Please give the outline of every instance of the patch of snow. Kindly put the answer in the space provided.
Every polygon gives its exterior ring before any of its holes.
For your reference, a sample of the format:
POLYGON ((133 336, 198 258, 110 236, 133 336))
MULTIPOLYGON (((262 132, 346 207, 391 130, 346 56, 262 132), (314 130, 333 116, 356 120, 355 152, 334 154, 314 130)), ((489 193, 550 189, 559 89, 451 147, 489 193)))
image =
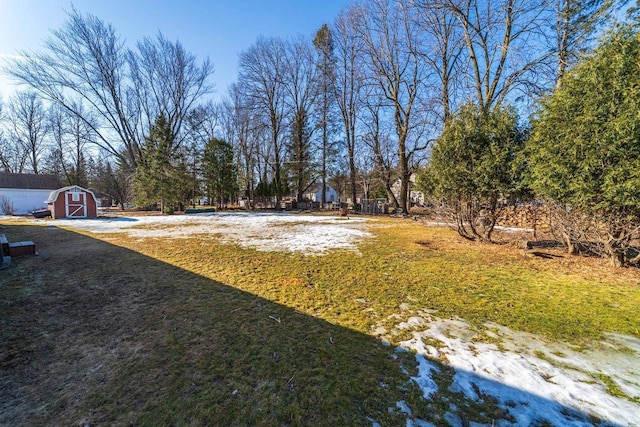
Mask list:
POLYGON ((501 226, 495 226, 494 228, 497 230, 508 232, 526 232, 533 233, 535 230, 532 228, 513 227, 501 226))
POLYGON ((406 419, 406 427, 430 427, 434 426, 434 425, 423 420, 413 417, 413 413, 411 409, 405 401, 401 399, 401 401, 396 402, 396 406, 400 411, 408 416, 406 419))
POLYGON ((413 329, 417 327, 426 326, 427 322, 421 317, 414 316, 409 318, 406 322, 402 322, 395 327, 398 329, 413 329))
POLYGON ((457 415, 450 412, 447 412, 444 416, 444 418, 448 423, 451 427, 463 427, 464 425, 461 418, 457 415))
POLYGON ((372 423, 372 427, 381 427, 381 426, 378 422, 373 419, 369 417, 367 417, 367 420, 371 422, 372 423))
MULTIPOLYGON (((469 398, 480 401, 490 396, 515 419, 515 425, 532 425, 544 420, 556 426, 592 426, 591 416, 595 416, 608 422, 623 425, 640 426, 640 405, 627 399, 610 395, 605 384, 597 378, 603 374, 616 383, 622 391, 632 398, 640 396, 640 340, 628 336, 608 335, 605 341, 590 349, 578 352, 565 345, 553 343, 531 334, 512 331, 507 328, 492 324, 485 325, 501 342, 500 348, 494 344, 473 341, 478 332, 461 320, 444 320, 421 312, 425 316, 421 321, 413 317, 395 327, 413 330, 413 338, 402 343, 402 347, 415 351, 419 374, 412 378, 421 388, 426 398, 437 391, 438 387, 431 377, 432 372, 438 368, 426 358, 439 359, 456 370, 450 390, 462 392, 469 398), (434 340, 442 344, 433 347, 434 340)), ((500 425, 512 425, 504 419, 500 425)), ((456 424, 454 419, 447 419, 449 423, 456 424)))
POLYGON ((121 217, 108 217, 95 219, 71 220, 59 220, 59 224, 65 227, 97 233, 125 233, 133 237, 144 238, 187 238, 195 236, 214 236, 226 243, 231 243, 261 251, 301 252, 305 254, 321 254, 332 249, 340 249, 357 250, 357 243, 373 235, 366 230, 366 218, 355 218, 347 220, 329 216, 299 215, 268 213, 208 213, 192 215, 121 217))
POLYGON ((411 416, 412 415, 412 411, 405 401, 403 400, 396 402, 396 406, 401 412, 411 416))
POLYGON ((373 333, 375 336, 379 336, 383 335, 387 333, 386 329, 381 324, 374 329, 373 333))
POLYGON ((428 360, 421 354, 416 354, 416 359, 418 363, 418 372, 417 376, 412 378, 421 389, 425 399, 429 399, 431 395, 439 390, 438 386, 432 378, 431 375, 432 371, 438 372, 439 370, 437 366, 428 360))

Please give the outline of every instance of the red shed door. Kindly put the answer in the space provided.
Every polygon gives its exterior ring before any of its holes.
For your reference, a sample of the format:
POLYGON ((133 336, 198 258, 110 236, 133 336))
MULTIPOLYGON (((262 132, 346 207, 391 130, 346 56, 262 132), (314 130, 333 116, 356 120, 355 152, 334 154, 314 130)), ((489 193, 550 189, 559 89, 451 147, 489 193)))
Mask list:
POLYGON ((65 192, 66 217, 71 218, 84 218, 87 216, 86 195, 84 192, 77 189, 72 189, 65 192))

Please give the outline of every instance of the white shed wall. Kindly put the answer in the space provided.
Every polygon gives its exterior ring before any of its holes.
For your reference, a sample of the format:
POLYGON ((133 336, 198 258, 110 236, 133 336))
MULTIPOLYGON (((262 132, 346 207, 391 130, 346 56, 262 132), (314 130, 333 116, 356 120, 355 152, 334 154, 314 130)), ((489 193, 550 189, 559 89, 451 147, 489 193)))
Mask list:
MULTIPOLYGON (((326 192, 326 201, 329 202, 334 202, 338 201, 338 197, 337 193, 332 187, 328 186, 327 185, 326 192)), ((322 199, 322 190, 320 189, 316 194, 316 201, 320 202, 322 199)))
MULTIPOLYGON (((331 186, 327 185, 326 190, 326 201, 329 203, 338 201, 338 197, 337 193, 331 186)), ((322 188, 320 187, 315 193, 311 192, 304 195, 304 197, 314 202, 322 202, 322 188)))
MULTIPOLYGON (((40 208, 47 207, 46 201, 48 198, 51 190, 35 189, 12 189, 0 188, 0 195, 4 195, 8 197, 13 205, 15 214, 29 214, 32 210, 40 208)), ((4 214, 1 211, 0 214, 4 214)))

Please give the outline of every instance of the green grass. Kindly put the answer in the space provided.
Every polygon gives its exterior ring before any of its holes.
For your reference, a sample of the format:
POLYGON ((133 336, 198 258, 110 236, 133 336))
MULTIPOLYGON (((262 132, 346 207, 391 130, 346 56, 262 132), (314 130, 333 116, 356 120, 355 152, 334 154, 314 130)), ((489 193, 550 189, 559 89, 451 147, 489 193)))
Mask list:
POLYGON ((389 408, 404 399, 420 418, 445 426, 443 416, 454 403, 461 420, 485 422, 510 417, 487 398, 482 406, 446 389, 454 373, 445 364, 434 378, 442 390, 427 403, 406 373, 415 373, 415 358, 409 353, 397 354, 370 334, 379 323, 391 329, 396 320, 386 320, 408 302, 412 309, 429 309, 442 318, 460 317, 479 330, 479 341, 495 340, 481 333, 485 321, 579 345, 601 338, 603 333, 612 332, 640 337, 640 291, 637 272, 602 269, 595 260, 527 258, 509 247, 470 244, 459 240, 450 230, 424 227, 412 221, 382 220, 371 225, 375 237, 361 243, 359 252, 337 251, 321 256, 255 251, 200 235, 190 239, 131 238, 124 235, 93 235, 6 222, 2 231, 12 240, 35 240, 40 256, 16 259, 10 268, 0 271, 0 308, 4 336, 0 359, 5 381, 0 387, 1 424, 30 424, 171 425, 370 425, 369 417, 384 425, 405 425, 405 415, 389 408))
POLYGON ((640 397, 632 397, 623 392, 614 380, 609 376, 605 374, 600 373, 596 374, 592 373, 591 375, 593 378, 598 380, 606 386, 607 391, 610 395, 626 399, 630 401, 635 403, 640 404, 640 397))
MULTIPOLYGON (((543 335, 549 338, 577 343, 600 338, 603 332, 615 332, 640 337, 637 307, 640 302, 640 288, 634 283, 626 284, 610 269, 588 278, 584 274, 584 267, 572 268, 547 260, 541 261, 524 259, 519 253, 507 249, 455 242, 449 230, 427 228, 409 223, 396 222, 400 227, 376 229, 377 238, 362 244, 360 254, 347 251, 337 251, 321 257, 306 257, 300 254, 268 253, 244 249, 237 246, 209 243, 203 246, 199 240, 180 242, 175 245, 156 240, 128 245, 152 257, 323 319, 366 333, 379 319, 398 312, 400 304, 407 303, 414 307, 434 310, 439 317, 458 316, 476 326, 493 322, 515 329, 543 335), (416 242, 433 241, 432 248, 416 242), (377 316, 363 312, 370 307, 377 316)), ((626 272, 622 279, 634 275, 626 272)))

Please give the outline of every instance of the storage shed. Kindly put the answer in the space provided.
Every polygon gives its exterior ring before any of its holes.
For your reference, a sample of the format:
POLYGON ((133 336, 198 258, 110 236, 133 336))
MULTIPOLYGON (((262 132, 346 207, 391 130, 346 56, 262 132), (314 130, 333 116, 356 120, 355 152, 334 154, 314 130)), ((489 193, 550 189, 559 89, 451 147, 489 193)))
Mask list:
POLYGON ((58 189, 51 192, 47 201, 48 207, 51 212, 51 216, 55 219, 66 218, 93 218, 97 217, 97 203, 96 198, 93 192, 76 185, 58 189))

